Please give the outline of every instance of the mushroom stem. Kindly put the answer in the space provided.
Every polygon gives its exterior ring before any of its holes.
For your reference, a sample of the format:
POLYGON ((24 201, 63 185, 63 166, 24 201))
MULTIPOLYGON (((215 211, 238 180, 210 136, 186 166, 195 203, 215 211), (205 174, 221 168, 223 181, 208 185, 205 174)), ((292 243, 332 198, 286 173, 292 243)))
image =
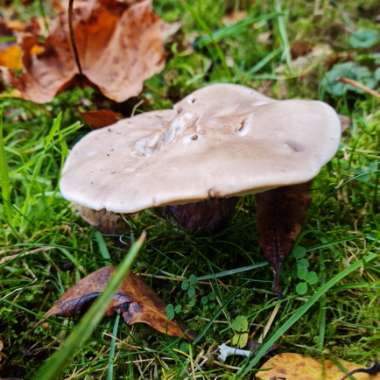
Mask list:
POLYGON ((79 215, 88 223, 96 228, 103 233, 112 235, 115 234, 120 234, 129 230, 128 225, 124 221, 121 215, 119 214, 104 210, 94 210, 80 205, 74 204, 74 208, 78 211, 79 215))
POLYGON ((219 231, 226 225, 233 215, 238 198, 233 197, 231 198, 213 198, 198 202, 181 205, 174 205, 166 206, 163 211, 165 215, 174 218, 179 225, 190 232, 203 233, 211 233, 219 231))

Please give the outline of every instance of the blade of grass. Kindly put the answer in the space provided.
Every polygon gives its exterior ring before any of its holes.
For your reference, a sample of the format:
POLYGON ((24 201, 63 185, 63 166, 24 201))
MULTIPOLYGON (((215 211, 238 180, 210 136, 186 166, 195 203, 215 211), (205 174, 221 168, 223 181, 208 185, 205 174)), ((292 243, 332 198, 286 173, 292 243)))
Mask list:
POLYGON ((249 26, 254 23, 266 21, 270 20, 279 16, 281 14, 278 12, 275 12, 264 15, 257 16, 255 15, 246 17, 246 18, 231 25, 220 28, 206 36, 201 37, 195 42, 196 48, 202 48, 213 43, 216 43, 221 41, 228 37, 232 37, 241 34, 243 30, 249 26))
MULTIPOLYGON (((318 345, 318 349, 322 352, 324 346, 326 330, 326 297, 327 296, 323 295, 320 300, 319 314, 318 319, 319 328, 318 345)), ((320 271, 321 283, 324 284, 326 280, 325 271, 324 254, 322 250, 320 253, 320 271)))
POLYGON ((277 19, 277 23, 279 36, 283 51, 282 57, 286 62, 289 68, 290 66, 291 68, 291 57, 289 44, 287 32, 286 27, 285 17, 282 8, 282 1, 280 0, 276 0, 275 5, 275 10, 279 15, 277 19))
POLYGON ((281 49, 277 49, 275 50, 274 50, 264 57, 256 64, 252 67, 249 71, 250 74, 254 74, 259 71, 264 67, 274 58, 281 52, 281 49))
POLYGON ((298 308, 289 319, 278 328, 273 334, 258 350, 256 354, 246 365, 241 368, 237 374, 239 379, 247 375, 249 371, 256 366, 274 344, 298 321, 313 305, 335 285, 347 276, 358 269, 366 263, 368 263, 376 258, 376 254, 372 254, 361 260, 355 261, 345 269, 333 277, 328 281, 319 287, 315 293, 310 297, 308 301, 298 308))
POLYGON ((5 149, 5 146, 3 134, 3 111, 4 110, 0 109, 0 180, 2 200, 4 212, 5 219, 9 224, 10 212, 10 194, 11 190, 10 185, 9 171, 5 149))
POLYGON ((105 263, 110 264, 111 262, 111 258, 106 244, 102 234, 98 231, 97 230, 94 234, 96 242, 97 242, 100 254, 102 257, 105 263))
POLYGON ((67 365, 69 360, 74 356, 77 351, 87 340, 91 335, 101 320, 113 295, 127 275, 138 253, 141 248, 146 236, 145 231, 143 233, 134 245, 133 244, 128 253, 115 272, 106 288, 102 294, 90 308, 70 335, 61 346, 45 363, 38 371, 33 379, 44 380, 52 380, 57 379, 67 365))
POLYGON ((266 262, 262 262, 255 264, 241 267, 216 273, 215 274, 205 275, 197 277, 197 281, 201 281, 210 280, 216 279, 229 276, 259 268, 267 266, 269 264, 266 262))
POLYGON ((109 357, 107 372, 107 376, 106 379, 109 380, 113 380, 113 370, 114 360, 116 345, 116 341, 118 330, 119 323, 120 319, 120 313, 117 313, 114 324, 112 334, 109 357))

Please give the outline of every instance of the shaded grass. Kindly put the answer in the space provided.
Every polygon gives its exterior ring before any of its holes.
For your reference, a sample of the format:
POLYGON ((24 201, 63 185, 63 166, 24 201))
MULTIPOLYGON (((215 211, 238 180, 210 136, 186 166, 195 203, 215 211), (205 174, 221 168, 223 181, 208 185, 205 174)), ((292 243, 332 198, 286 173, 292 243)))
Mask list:
MULTIPOLYGON (((137 112, 166 107, 196 88, 213 81, 225 81, 246 84, 277 97, 322 98, 353 119, 353 125, 343 138, 338 154, 321 172, 312 185, 313 203, 298 244, 306 248, 311 269, 318 273, 320 281, 306 296, 298 296, 295 291, 297 276, 294 257, 290 257, 281 277, 287 295, 279 301, 271 290, 271 274, 268 266, 262 266, 255 226, 255 205, 252 196, 241 199, 231 224, 222 232, 213 236, 193 236, 172 225, 149 210, 131 222, 131 233, 120 237, 102 237, 78 218, 58 190, 59 173, 69 148, 89 129, 79 122, 79 112, 110 104, 90 90, 76 89, 60 95, 49 105, 39 106, 16 100, 1 100, 4 111, 2 165, 8 165, 9 190, 5 187, 1 202, 0 261, 0 336, 4 343, 5 358, 0 370, 0 375, 30 378, 45 359, 55 352, 77 321, 54 318, 43 324, 38 323, 59 295, 85 275, 101 267, 110 260, 115 264, 119 263, 135 238, 145 229, 148 237, 135 268, 167 303, 182 306, 177 316, 199 335, 195 343, 191 344, 154 333, 149 327, 120 324, 118 338, 111 338, 115 320, 105 319, 66 370, 65 379, 106 378, 110 358, 113 358, 113 378, 201 378, 210 379, 231 377, 243 363, 239 358, 231 358, 226 365, 217 361, 214 352, 218 345, 232 338, 231 322, 238 314, 248 317, 251 339, 259 339, 274 308, 281 305, 268 336, 274 336, 290 321, 296 310, 309 301, 316 289, 369 255, 376 254, 378 259, 350 274, 327 293, 280 338, 281 349, 330 358, 339 357, 365 364, 375 358, 380 342, 379 308, 380 236, 379 199, 380 114, 376 100, 363 96, 330 99, 319 91, 319 83, 327 67, 320 66, 306 78, 279 76, 275 69, 287 63, 289 46, 296 39, 330 43, 339 51, 346 51, 349 32, 341 18, 341 7, 322 2, 323 17, 313 15, 313 2, 257 2, 248 9, 248 17, 266 19, 280 10, 285 14, 281 28, 277 19, 248 24, 218 40, 209 37, 226 27, 221 18, 238 3, 206 0, 197 0, 192 2, 160 1, 155 4, 158 12, 168 20, 182 19, 183 29, 168 47, 169 54, 166 70, 146 82, 144 91, 139 98, 118 106, 126 116, 140 99, 137 112), (191 292, 181 285, 195 275, 197 280, 191 292), (193 43, 200 37, 212 42, 201 47, 193 43), (263 33, 274 33, 269 42, 262 42, 263 33), (10 201, 8 217, 3 209, 8 196, 10 201), (337 38, 332 37, 332 25, 339 31, 337 38)), ((368 2, 345 1, 344 8, 350 19, 362 24, 360 6, 370 7, 368 2)))

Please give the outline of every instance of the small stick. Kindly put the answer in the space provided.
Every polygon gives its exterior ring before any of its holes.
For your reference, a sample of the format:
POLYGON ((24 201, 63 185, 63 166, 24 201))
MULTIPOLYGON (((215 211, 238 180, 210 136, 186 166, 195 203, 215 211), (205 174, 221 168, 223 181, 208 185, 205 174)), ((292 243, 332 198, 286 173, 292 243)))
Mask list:
POLYGON ((357 373, 366 373, 370 375, 375 375, 379 373, 380 371, 380 363, 376 361, 371 367, 367 368, 358 368, 351 371, 346 374, 341 380, 343 380, 347 379, 353 375, 357 373))
POLYGON ((263 331, 258 340, 258 343, 262 344, 272 325, 277 315, 280 308, 280 303, 277 303, 272 312, 269 319, 264 327, 263 331))
POLYGON ((74 30, 73 25, 73 10, 74 0, 69 0, 68 7, 68 21, 70 36, 70 43, 71 43, 74 55, 75 62, 78 69, 80 75, 82 75, 83 74, 81 64, 79 59, 79 55, 76 43, 74 30))
POLYGON ((338 80, 341 82, 350 85, 367 93, 373 96, 379 100, 380 100, 380 93, 370 88, 359 82, 349 78, 345 77, 342 77, 338 80))

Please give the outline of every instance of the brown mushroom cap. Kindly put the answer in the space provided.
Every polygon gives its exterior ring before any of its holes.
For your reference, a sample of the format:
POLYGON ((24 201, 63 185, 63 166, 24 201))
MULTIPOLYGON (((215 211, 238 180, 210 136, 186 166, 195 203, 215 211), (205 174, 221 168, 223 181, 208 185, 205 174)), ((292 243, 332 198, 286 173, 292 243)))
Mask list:
POLYGON ((148 208, 172 204, 183 204, 215 197, 230 197, 288 185, 307 182, 315 176, 323 165, 330 160, 337 150, 341 133, 339 117, 328 104, 319 101, 301 100, 274 100, 246 87, 228 84, 214 84, 193 92, 175 105, 172 110, 153 111, 122 120, 111 126, 91 132, 79 141, 72 150, 64 166, 60 186, 64 197, 82 206, 97 210, 103 209, 120 213, 132 213, 148 208))

